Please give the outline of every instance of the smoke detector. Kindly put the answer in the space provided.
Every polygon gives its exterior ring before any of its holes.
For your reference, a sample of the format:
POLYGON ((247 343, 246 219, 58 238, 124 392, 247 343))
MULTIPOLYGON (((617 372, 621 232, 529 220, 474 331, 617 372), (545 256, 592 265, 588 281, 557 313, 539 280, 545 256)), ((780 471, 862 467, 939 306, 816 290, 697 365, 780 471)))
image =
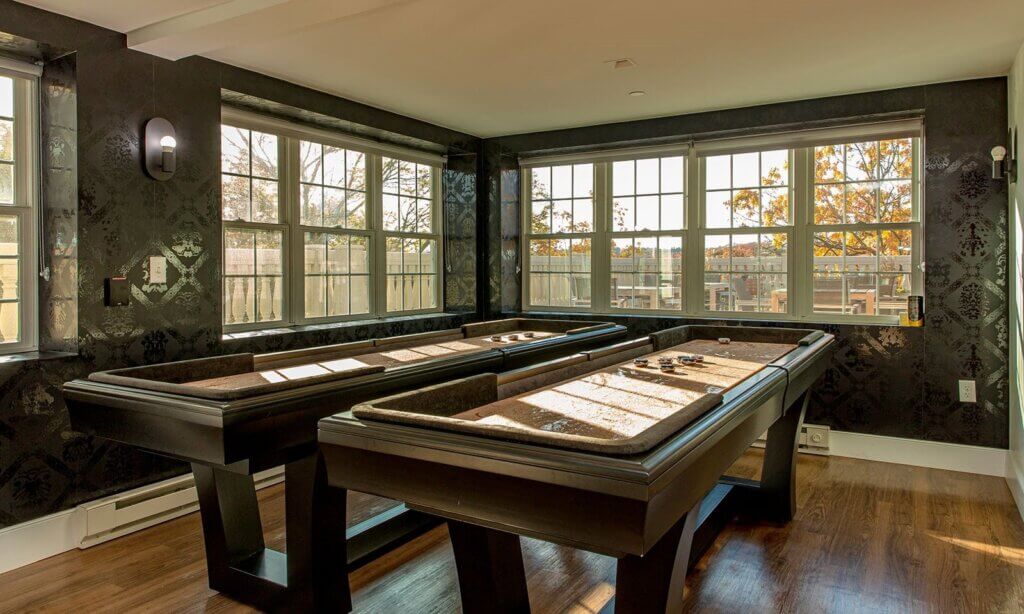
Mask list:
POLYGON ((609 64, 615 69, 622 69, 635 67, 636 63, 632 59, 628 58, 620 58, 622 59, 609 60, 604 62, 605 64, 609 64))

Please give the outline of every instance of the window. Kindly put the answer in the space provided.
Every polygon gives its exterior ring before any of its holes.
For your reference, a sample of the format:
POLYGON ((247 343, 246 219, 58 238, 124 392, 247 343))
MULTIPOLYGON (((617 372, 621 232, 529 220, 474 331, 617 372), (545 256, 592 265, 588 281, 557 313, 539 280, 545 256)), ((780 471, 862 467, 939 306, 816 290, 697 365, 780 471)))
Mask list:
POLYGON ((437 309, 439 297, 437 254, 439 236, 436 231, 434 172, 430 166, 385 156, 382 160, 383 224, 386 245, 386 307, 388 312, 432 311, 437 309))
POLYGON ((367 217, 366 153, 304 140, 300 142, 300 190, 301 224, 303 228, 304 294, 304 313, 307 320, 370 314, 370 249, 372 242, 368 232, 369 224, 367 217))
POLYGON ((530 304, 540 306, 584 308, 589 307, 592 299, 591 278, 592 238, 594 234, 594 164, 579 164, 537 168, 532 170, 531 205, 528 231, 530 304))
POLYGON ((836 144, 814 147, 813 152, 813 312, 870 315, 897 315, 906 308, 907 296, 911 294, 919 251, 913 247, 919 234, 914 138, 836 144))
POLYGON ((751 319, 894 323, 907 304, 907 296, 923 292, 920 154, 921 121, 909 120, 882 124, 699 143, 687 147, 655 148, 524 160, 524 303, 526 309, 670 314, 751 319))
POLYGON ((224 324, 228 330, 243 330, 299 323, 317 323, 437 311, 441 305, 439 190, 437 174, 441 158, 418 152, 405 152, 324 131, 225 109, 222 130, 222 194, 224 234, 224 324))
POLYGON ((37 83, 38 71, 34 66, 26 65, 25 72, 0 67, 0 353, 31 350, 37 347, 36 310, 38 262, 36 228, 38 215, 36 170, 37 166, 37 83))
POLYGON ((282 220, 279 178, 280 170, 280 144, 277 135, 231 126, 223 126, 221 144, 222 170, 222 205, 224 224, 224 322, 229 325, 237 324, 244 325, 282 322, 288 318, 285 311, 284 254, 286 227, 282 220))
POLYGON ((784 149, 706 157, 702 159, 704 193, 704 309, 708 311, 744 311, 785 313, 787 304, 783 297, 789 285, 788 266, 789 223, 792 218, 790 210, 790 152, 784 149))

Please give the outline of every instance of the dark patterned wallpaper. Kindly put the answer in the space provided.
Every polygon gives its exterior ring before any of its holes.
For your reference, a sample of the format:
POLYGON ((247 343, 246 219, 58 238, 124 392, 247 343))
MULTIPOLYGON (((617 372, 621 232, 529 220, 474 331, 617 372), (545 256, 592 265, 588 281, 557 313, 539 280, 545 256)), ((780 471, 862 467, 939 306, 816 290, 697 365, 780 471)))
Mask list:
POLYGON ((185 472, 184 464, 72 432, 60 391, 61 383, 99 369, 241 351, 271 351, 459 326, 477 315, 476 138, 203 59, 169 62, 125 49, 123 35, 6 0, 0 2, 1 41, 36 40, 38 49, 71 49, 46 63, 42 85, 44 245, 52 280, 41 283, 42 350, 37 360, 0 359, 0 527, 24 521, 106 495, 185 472), (449 273, 444 290, 449 315, 341 326, 315 326, 285 333, 226 340, 221 339, 219 121, 223 89, 306 108, 345 121, 432 142, 451 153, 471 152, 471 156, 455 157, 443 174, 445 219, 452 233, 447 242, 449 273), (177 130, 179 171, 167 182, 154 182, 143 173, 139 147, 143 124, 153 116, 167 117, 177 130), (103 278, 126 275, 131 286, 131 305, 122 309, 103 306, 103 278), (148 256, 165 255, 169 275, 166 284, 149 283, 148 256))
MULTIPOLYGON (((494 227, 488 244, 489 288, 501 296, 491 296, 490 306, 509 311, 520 295, 519 276, 510 274, 518 260, 518 187, 507 175, 517 153, 588 147, 737 131, 754 131, 773 126, 818 125, 883 114, 924 113, 926 165, 924 204, 927 324, 923 329, 871 326, 828 326, 839 337, 835 360, 812 401, 807 420, 847 431, 1002 448, 1008 446, 1008 412, 1007 185, 990 178, 990 148, 1005 141, 1007 126, 1006 78, 993 78, 757 107, 490 139, 482 144, 488 158, 485 201, 494 227), (977 379, 978 404, 959 403, 957 393, 957 378, 977 379)), ((625 318, 636 334, 683 323, 688 320, 665 318, 625 318)))

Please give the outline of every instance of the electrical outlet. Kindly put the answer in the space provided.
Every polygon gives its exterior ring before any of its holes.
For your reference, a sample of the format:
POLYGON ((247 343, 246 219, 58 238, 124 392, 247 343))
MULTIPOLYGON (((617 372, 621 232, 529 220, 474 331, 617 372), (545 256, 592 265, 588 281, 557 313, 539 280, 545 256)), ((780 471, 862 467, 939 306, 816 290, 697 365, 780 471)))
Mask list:
POLYGON ((162 256, 151 256, 149 264, 149 283, 154 284, 166 284, 166 258, 162 256))
POLYGON ((959 380, 959 398, 960 402, 969 403, 976 403, 976 385, 974 380, 959 380))

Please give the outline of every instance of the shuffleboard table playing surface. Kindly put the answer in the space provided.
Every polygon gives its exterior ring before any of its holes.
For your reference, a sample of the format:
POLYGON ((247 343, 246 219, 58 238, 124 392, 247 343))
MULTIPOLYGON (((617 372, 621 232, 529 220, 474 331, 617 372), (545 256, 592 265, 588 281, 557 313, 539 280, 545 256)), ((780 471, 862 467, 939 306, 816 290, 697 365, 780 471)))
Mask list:
POLYGON ((612 452, 631 454, 648 449, 721 402, 721 394, 797 347, 793 344, 765 343, 741 341, 724 345, 716 341, 694 340, 648 356, 648 366, 644 367, 629 361, 574 379, 456 414, 451 418, 478 425, 475 431, 486 434, 489 426, 504 427, 491 435, 500 438, 510 429, 528 436, 528 440, 576 449, 602 449, 612 452), (704 362, 681 366, 675 359, 684 353, 704 355, 704 362), (669 358, 676 363, 673 372, 662 372, 657 364, 660 358, 669 358), (595 446, 587 440, 603 440, 609 445, 595 446), (554 433, 576 437, 560 439, 549 435, 554 433))
POLYGON ((560 337, 565 334, 541 331, 522 331, 514 341, 506 334, 499 340, 493 340, 491 335, 462 338, 393 349, 385 349, 339 358, 330 358, 284 367, 247 372, 212 378, 184 381, 185 385, 211 390, 235 391, 244 390, 259 390, 260 386, 286 381, 298 383, 305 379, 325 377, 330 374, 352 377, 421 363, 425 361, 471 355, 493 349, 513 347, 545 339, 560 337), (530 333, 530 338, 523 334, 530 333))

